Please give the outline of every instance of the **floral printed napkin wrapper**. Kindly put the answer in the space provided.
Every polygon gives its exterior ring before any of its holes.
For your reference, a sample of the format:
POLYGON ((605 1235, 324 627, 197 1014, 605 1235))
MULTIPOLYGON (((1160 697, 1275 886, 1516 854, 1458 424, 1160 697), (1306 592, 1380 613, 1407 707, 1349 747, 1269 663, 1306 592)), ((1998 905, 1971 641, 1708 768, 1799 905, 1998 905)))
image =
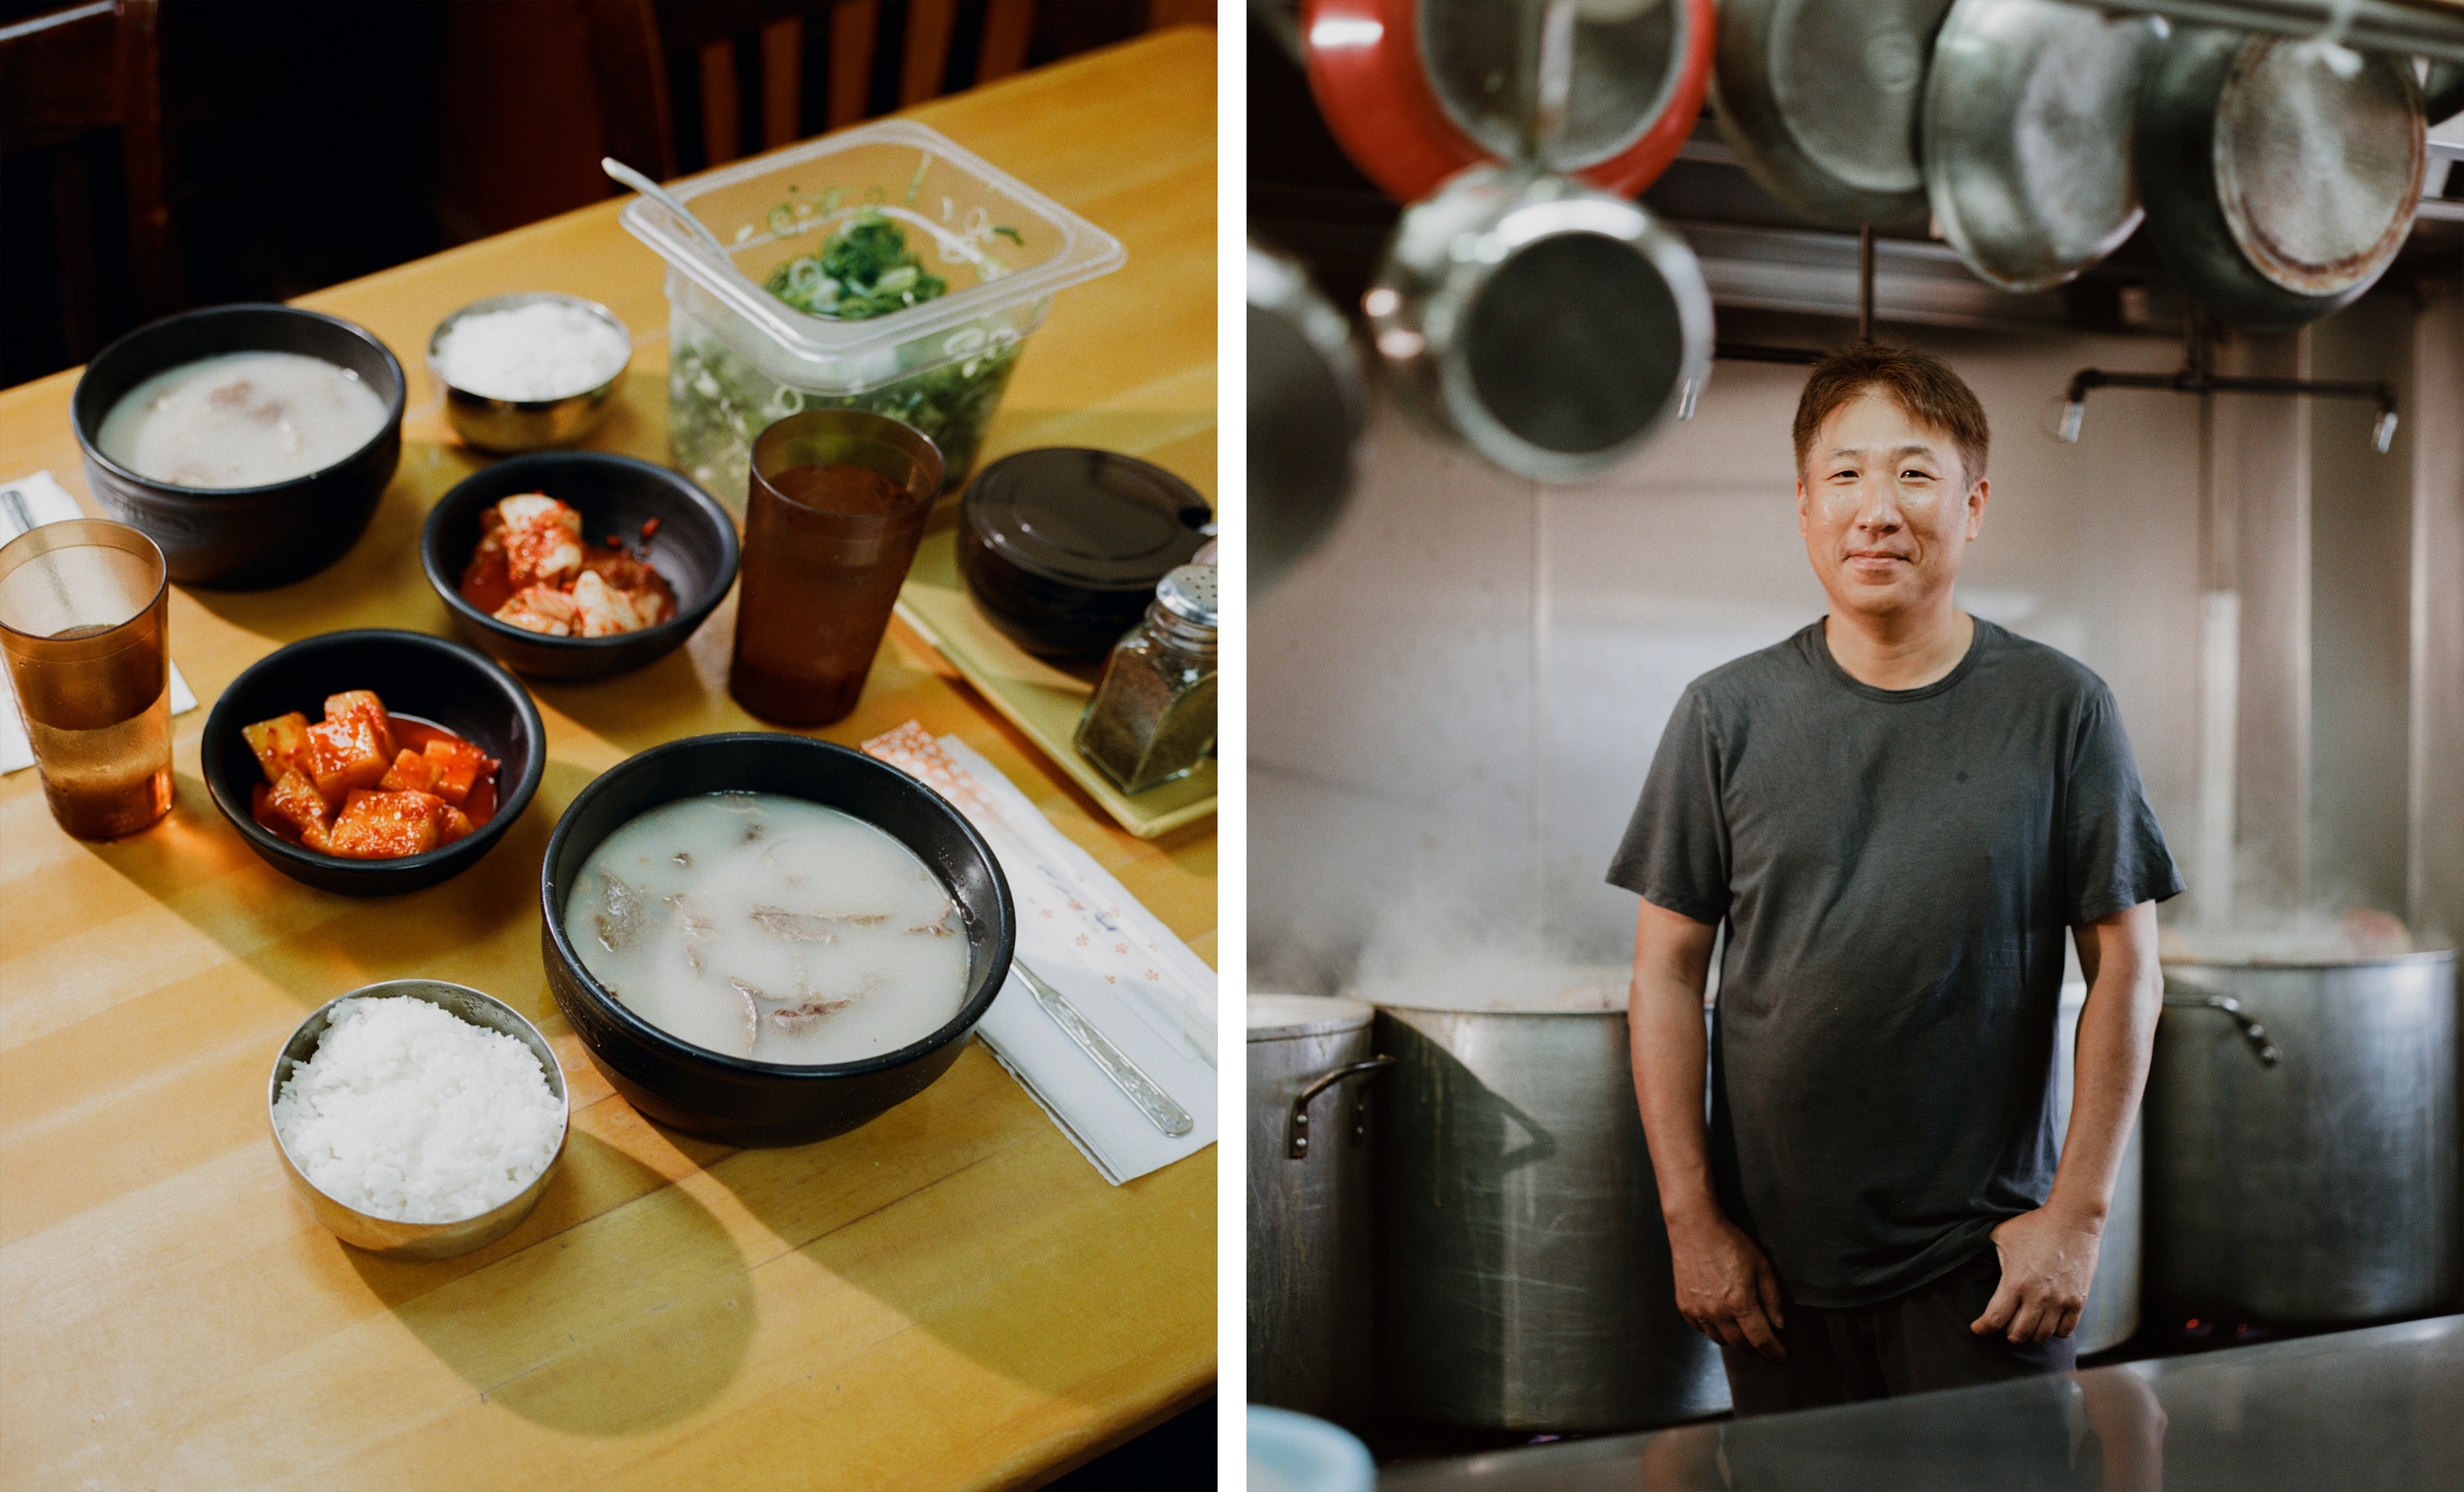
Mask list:
POLYGON ((924 781, 961 810, 992 847, 1010 888, 1019 921, 1016 954, 1190 1114, 1195 1125, 1188 1135, 1168 1138, 1048 1014, 1013 972, 977 1031, 987 1046, 1107 1179, 1117 1185, 1203 1149, 1217 1138, 1215 1045, 1217 992, 1215 973, 1077 845, 1061 835, 1006 778, 956 735, 935 737, 913 721, 864 743, 865 752, 924 781))

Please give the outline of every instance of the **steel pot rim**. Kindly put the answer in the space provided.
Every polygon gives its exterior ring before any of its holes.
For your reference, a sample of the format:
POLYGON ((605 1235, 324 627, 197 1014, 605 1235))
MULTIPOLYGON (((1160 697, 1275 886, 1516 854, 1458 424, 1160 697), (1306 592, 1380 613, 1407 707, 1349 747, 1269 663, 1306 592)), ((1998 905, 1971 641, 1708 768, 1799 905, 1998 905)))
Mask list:
POLYGON ((2161 968, 2199 968, 2268 971, 2328 970, 2426 964, 2454 960, 2454 949, 2411 952, 2407 954, 2360 956, 2332 959, 2233 959, 2198 956, 2160 956, 2161 968))

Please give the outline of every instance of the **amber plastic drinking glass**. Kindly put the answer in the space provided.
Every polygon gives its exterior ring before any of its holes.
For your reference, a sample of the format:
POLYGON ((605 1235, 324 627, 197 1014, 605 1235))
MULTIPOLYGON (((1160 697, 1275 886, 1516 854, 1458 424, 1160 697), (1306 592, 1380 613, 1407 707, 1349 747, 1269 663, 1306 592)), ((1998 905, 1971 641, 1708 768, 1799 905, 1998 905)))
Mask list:
POLYGON ((942 480, 943 457, 929 437, 902 422, 858 409, 807 410, 773 424, 756 439, 753 449, 730 692, 749 713, 777 724, 825 726, 849 714, 859 698, 942 480))
POLYGON ((167 573, 163 554, 151 539, 134 528, 105 520, 65 520, 35 527, 0 548, 0 644, 53 816, 63 830, 81 840, 108 840, 143 830, 162 819, 172 803, 167 653, 167 573))

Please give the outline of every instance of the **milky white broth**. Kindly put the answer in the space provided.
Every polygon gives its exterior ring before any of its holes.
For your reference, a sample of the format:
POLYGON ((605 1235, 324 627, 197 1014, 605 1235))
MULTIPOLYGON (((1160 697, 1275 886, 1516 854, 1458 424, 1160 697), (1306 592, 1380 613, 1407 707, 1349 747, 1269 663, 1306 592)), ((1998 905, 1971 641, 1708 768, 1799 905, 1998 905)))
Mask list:
POLYGON ((621 825, 586 860, 564 910, 565 932, 589 973, 637 1016, 697 1046, 764 1062, 809 1065, 855 1061, 905 1047, 948 1022, 960 1008, 968 980, 968 947, 960 920, 940 880, 898 840, 860 819, 807 801, 771 794, 717 793, 664 803, 621 825))
POLYGON ((294 353, 258 351, 228 354, 182 364, 138 384, 114 406, 98 431, 97 446, 105 456, 142 476, 177 486, 210 489, 254 487, 293 479, 339 463, 363 448, 386 424, 386 403, 351 371, 324 360, 294 353))

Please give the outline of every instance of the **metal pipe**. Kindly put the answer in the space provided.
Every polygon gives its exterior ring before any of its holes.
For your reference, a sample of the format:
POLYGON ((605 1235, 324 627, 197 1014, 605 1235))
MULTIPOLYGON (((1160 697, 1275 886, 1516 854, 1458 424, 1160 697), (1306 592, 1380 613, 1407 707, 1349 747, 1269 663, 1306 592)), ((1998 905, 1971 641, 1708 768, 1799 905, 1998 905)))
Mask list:
POLYGON ((2086 394, 2094 387, 2159 389, 2186 393, 2240 393, 2365 399, 2374 401, 2380 409, 2372 433, 2373 450, 2383 454, 2389 450, 2398 421, 2396 394, 2387 383, 2229 376, 2216 376, 2206 369, 2203 357, 2195 355, 2191 363, 2171 374, 2113 372, 2087 367, 2074 374, 2067 386, 2057 439, 2075 443, 2082 428, 2086 394))
POLYGON ((1859 228, 1859 341, 1870 341, 1873 337, 1876 259, 1875 247, 1875 232, 1871 224, 1859 228))

